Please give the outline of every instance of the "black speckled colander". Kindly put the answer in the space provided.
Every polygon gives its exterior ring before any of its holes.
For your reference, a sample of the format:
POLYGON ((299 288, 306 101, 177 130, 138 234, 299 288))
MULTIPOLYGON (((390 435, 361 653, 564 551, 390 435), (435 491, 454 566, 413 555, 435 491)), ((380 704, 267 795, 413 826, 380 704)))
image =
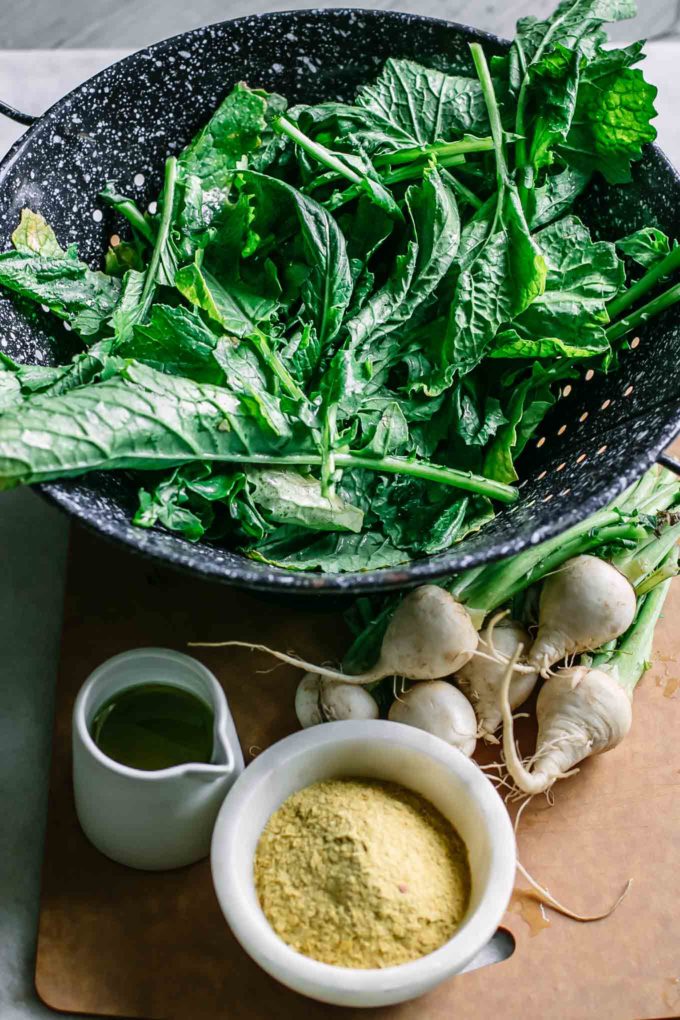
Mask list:
MULTIPOLYGON (((126 227, 96 196, 108 179, 145 205, 158 195, 165 156, 184 146, 238 80, 280 92, 294 103, 352 99, 357 86, 373 78, 387 57, 407 57, 437 67, 472 73, 467 43, 479 39, 490 54, 504 51, 506 42, 453 23, 391 12, 330 9, 248 17, 180 35, 122 60, 74 90, 37 120, 3 109, 31 127, 0 164, 0 250, 6 250, 23 205, 40 211, 53 226, 61 243, 78 242, 83 259, 100 266, 110 236, 126 227)), ((674 308, 642 330, 636 347, 622 357, 621 371, 607 378, 588 373, 564 392, 521 460, 521 500, 513 507, 499 507, 495 521, 446 552, 399 568, 340 575, 298 573, 269 567, 210 544, 194 545, 169 532, 135 528, 131 523, 136 487, 125 474, 99 472, 82 479, 39 485, 42 494, 94 530, 156 559, 226 583, 271 591, 319 593, 386 589, 433 578, 518 551, 562 531, 601 507, 657 460, 680 429, 680 310, 674 308)), ((629 187, 608 187, 600 180, 593 184, 578 210, 598 238, 614 239, 647 224, 656 224, 673 237, 680 236, 680 178, 657 147, 649 147, 629 187)), ((29 319, 11 300, 0 300, 0 342, 4 350, 19 361, 60 362, 75 353, 74 337, 47 316, 29 319)))

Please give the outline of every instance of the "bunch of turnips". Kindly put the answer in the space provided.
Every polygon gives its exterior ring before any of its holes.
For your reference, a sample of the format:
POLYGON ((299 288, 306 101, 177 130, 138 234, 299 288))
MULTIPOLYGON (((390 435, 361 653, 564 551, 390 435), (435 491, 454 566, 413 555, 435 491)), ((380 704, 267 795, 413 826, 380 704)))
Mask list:
POLYGON ((680 534, 680 483, 668 471, 654 467, 613 504, 558 537, 511 558, 397 595, 383 596, 381 603, 359 598, 350 616, 357 635, 341 669, 310 663, 294 655, 238 641, 224 643, 258 648, 305 670, 294 701, 300 724, 305 727, 329 721, 380 717, 425 729, 471 756, 479 738, 496 743, 502 730, 504 764, 517 790, 530 794, 546 791, 587 757, 613 748, 626 736, 632 722, 632 694, 649 661, 654 631, 672 578, 678 571, 678 538, 680 534), (512 711, 528 700, 538 682, 543 682, 536 703, 538 737, 530 768, 522 764, 514 744, 512 711))

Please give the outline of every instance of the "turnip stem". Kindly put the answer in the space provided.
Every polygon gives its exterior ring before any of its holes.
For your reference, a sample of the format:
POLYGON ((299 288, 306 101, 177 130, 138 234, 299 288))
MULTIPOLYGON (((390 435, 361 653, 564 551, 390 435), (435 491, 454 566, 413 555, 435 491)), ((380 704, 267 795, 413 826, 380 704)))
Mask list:
POLYGON ((614 342, 630 332, 645 324, 653 317, 660 314, 667 309, 680 301, 680 284, 675 284, 647 303, 634 311, 628 316, 615 323, 606 330, 607 336, 610 342, 614 342))
MULTIPOLYGON (((618 682, 631 698, 637 684, 648 667, 652 651, 655 628, 660 616, 671 582, 669 577, 645 596, 634 622, 620 642, 616 651, 606 662, 603 668, 615 675, 618 682)), ((596 656, 594 663, 595 667, 599 664, 596 656)))
POLYGON ((607 309, 611 319, 617 318, 624 310, 634 304, 663 278, 676 270, 680 268, 680 246, 671 249, 670 253, 653 266, 634 284, 627 290, 609 302, 607 309))
POLYGON ((498 564, 494 564, 479 576, 464 592, 462 599, 469 609, 485 616, 574 556, 613 542, 626 541, 638 542, 648 534, 636 521, 622 520, 617 511, 601 511, 597 520, 591 518, 576 526, 565 534, 498 564))

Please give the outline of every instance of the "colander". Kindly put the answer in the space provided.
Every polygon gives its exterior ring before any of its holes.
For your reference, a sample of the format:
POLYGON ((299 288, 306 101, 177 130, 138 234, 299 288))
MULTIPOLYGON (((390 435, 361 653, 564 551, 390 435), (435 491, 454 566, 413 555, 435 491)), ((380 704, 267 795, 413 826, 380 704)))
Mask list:
MULTIPOLYGON (((78 242, 82 258, 99 267, 111 235, 125 233, 125 223, 97 197, 108 179, 144 207, 158 195, 165 158, 185 145, 237 81, 283 93, 292 103, 353 99, 357 86, 372 79, 389 56, 407 58, 454 72, 473 73, 467 44, 479 40, 489 55, 503 52, 509 43, 458 24, 398 12, 327 9, 245 17, 182 34, 126 57, 75 89, 37 120, 1 104, 0 110, 29 128, 0 164, 0 250, 6 250, 23 206, 42 212, 63 244, 78 242)), ((662 454, 680 429, 680 311, 676 306, 641 330, 621 359, 620 371, 604 376, 587 369, 579 380, 564 386, 556 404, 521 459, 521 501, 499 510, 492 523, 447 551, 397 568, 345 574, 304 574, 257 563, 233 551, 206 543, 196 545, 161 529, 143 530, 130 523, 136 504, 136 482, 123 473, 96 473, 80 479, 38 485, 41 494, 90 528, 148 556, 202 576, 245 587, 279 592, 335 594, 402 587, 515 553, 564 530, 609 502, 657 459, 680 472, 680 465, 662 454)), ((651 145, 635 168, 631 186, 609 187, 600 178, 593 182, 577 210, 597 238, 616 239, 644 225, 655 224, 675 238, 680 235, 680 179, 659 148, 651 145)), ((19 361, 54 365, 76 352, 75 336, 48 315, 3 298, 0 302, 0 342, 4 351, 19 361)))

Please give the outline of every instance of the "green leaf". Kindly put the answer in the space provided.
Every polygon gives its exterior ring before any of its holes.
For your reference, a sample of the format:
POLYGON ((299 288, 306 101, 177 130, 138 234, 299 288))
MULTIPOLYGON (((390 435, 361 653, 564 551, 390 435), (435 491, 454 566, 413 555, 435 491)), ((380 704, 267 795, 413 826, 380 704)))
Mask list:
POLYGON ((324 207, 295 188, 282 181, 248 172, 243 174, 244 179, 255 188, 256 198, 268 190, 271 194, 271 204, 285 205, 296 218, 305 258, 309 271, 301 290, 305 318, 313 322, 319 342, 324 347, 338 334, 352 292, 353 282, 344 238, 335 220, 324 207))
POLYGON ((469 497, 419 480, 406 477, 387 478, 379 476, 371 497, 371 519, 376 521, 396 548, 408 549, 412 554, 429 555, 444 551, 478 527, 494 514, 490 501, 482 497, 469 497))
POLYGON ((631 163, 641 158, 643 145, 656 139, 656 130, 650 121, 656 116, 654 101, 657 89, 645 81, 641 71, 628 66, 641 58, 641 43, 622 50, 599 50, 595 59, 586 65, 582 73, 572 125, 565 143, 560 150, 565 159, 578 169, 586 172, 599 171, 610 184, 621 184, 631 180, 631 163))
POLYGON ((488 135, 488 120, 479 82, 472 78, 448 75, 408 60, 398 60, 389 58, 375 84, 361 87, 355 102, 367 115, 363 124, 353 125, 351 135, 370 151, 383 151, 456 139, 465 134, 488 135))
POLYGON ((521 47, 524 63, 528 65, 558 45, 568 50, 579 50, 587 54, 592 50, 593 43, 600 43, 600 30, 603 24, 633 18, 637 13, 636 0, 563 0, 548 19, 541 21, 532 16, 518 20, 515 47, 521 47))
POLYGON ((605 330, 592 327, 581 343, 570 343, 557 337, 542 337, 534 339, 528 336, 523 336, 513 327, 498 332, 488 356, 492 358, 516 358, 547 359, 565 357, 573 359, 588 357, 607 353, 610 347, 605 330))
POLYGON ((109 275, 123 277, 130 269, 142 273, 144 269, 144 262, 137 245, 121 240, 115 247, 109 246, 105 258, 105 272, 109 275))
POLYGON ((539 362, 535 362, 528 373, 514 373, 506 377, 503 388, 508 403, 504 410, 508 423, 500 429, 486 453, 484 461, 484 472, 486 476, 508 484, 519 479, 514 463, 556 399, 553 387, 556 382, 577 375, 567 360, 544 368, 539 362))
POLYGON ((527 220, 531 229, 534 230, 546 225, 564 215, 571 207, 576 199, 585 189, 590 179, 590 173, 581 171, 563 164, 561 169, 556 173, 546 175, 544 181, 540 186, 529 189, 526 199, 527 220))
POLYGON ((670 253, 670 245, 668 236, 657 228, 652 226, 642 228, 616 242, 616 248, 625 256, 645 268, 650 268, 670 253))
POLYGON ((260 561, 298 571, 320 570, 326 572, 366 571, 386 567, 396 566, 409 560, 408 554, 396 548, 380 532, 364 532, 360 534, 334 533, 310 537, 309 530, 291 526, 278 528, 272 538, 246 550, 247 555, 260 561))
POLYGON ((281 406, 279 399, 269 392, 266 378, 256 353, 247 347, 243 341, 239 342, 232 338, 224 337, 218 341, 214 351, 214 358, 230 388, 237 393, 252 414, 266 429, 281 437, 290 437, 291 428, 281 406))
POLYGON ((479 391, 480 387, 472 377, 468 376, 459 383, 454 394, 454 406, 455 410, 454 427, 457 434, 468 446, 485 446, 507 420, 497 397, 489 394, 482 395, 479 391))
POLYGON ((337 495, 323 495, 319 481, 311 476, 306 476, 292 470, 279 470, 272 468, 249 468, 247 473, 255 503, 265 512, 268 518, 284 524, 299 525, 313 530, 361 532, 363 523, 363 512, 358 508, 347 503, 337 495))
POLYGON ((224 373, 215 359, 215 348, 219 339, 194 309, 156 304, 152 309, 149 323, 135 325, 131 335, 116 346, 116 351, 120 356, 138 361, 160 371, 188 378, 198 382, 206 382, 218 385, 224 381, 224 373))
POLYGON ((546 289, 516 321, 520 334, 539 340, 547 338, 558 338, 577 347, 602 346, 602 330, 609 320, 605 304, 617 294, 624 282, 624 267, 616 254, 615 245, 605 241, 592 242, 589 231, 576 216, 567 216, 539 231, 537 238, 548 266, 546 289))
POLYGON ((5 366, 0 364, 0 415, 22 401, 22 392, 20 383, 16 375, 5 366))
POLYGON ((12 234, 12 241, 17 251, 27 254, 34 254, 50 258, 66 257, 67 253, 60 246, 53 230, 47 223, 41 214, 34 212, 27 208, 21 210, 21 219, 19 224, 12 234))
POLYGON ((178 270, 175 279, 175 286, 192 304, 204 310, 211 319, 223 326, 225 330, 239 337, 252 333, 259 325, 269 320, 278 306, 278 300, 268 295, 256 293, 242 281, 234 279, 222 282, 197 262, 178 270))
POLYGON ((129 270, 123 278, 120 296, 111 317, 111 325, 118 340, 122 341, 129 336, 135 323, 139 320, 142 310, 142 301, 146 280, 146 272, 141 272, 134 270, 129 270))
POLYGON ((274 112, 282 112, 286 104, 281 97, 258 90, 252 90, 243 83, 238 83, 221 104, 206 125, 180 155, 179 164, 183 176, 194 176, 199 178, 205 188, 224 187, 229 181, 234 168, 244 166, 243 157, 252 153, 256 159, 258 151, 268 144, 269 123, 274 112))
POLYGON ((0 253, 0 286, 47 306, 58 317, 68 322, 79 335, 87 337, 98 333, 112 313, 119 298, 120 282, 116 279, 92 270, 72 257, 28 255, 21 252, 0 253))
POLYGON ((360 452, 367 455, 373 455, 381 457, 394 454, 402 454, 406 451, 409 444, 409 425, 400 404, 395 401, 389 401, 381 411, 379 417, 360 452))
POLYGON ((180 532, 188 541, 197 541, 204 535, 215 514, 208 508, 210 516, 207 520, 204 514, 198 515, 182 503, 187 503, 186 484, 180 473, 182 469, 178 469, 168 477, 162 480, 150 491, 141 488, 138 494, 139 506, 133 518, 133 524, 150 529, 159 523, 169 530, 180 532))
POLYGON ((377 367, 392 359, 394 353, 385 342, 387 337, 410 320, 416 311, 434 292, 449 268, 456 254, 460 235, 460 224, 455 197, 438 172, 432 171, 420 184, 409 187, 406 193, 406 201, 410 222, 410 236, 403 253, 397 257, 394 270, 380 289, 374 293, 355 316, 346 322, 349 343, 361 362, 370 359, 377 367))
MULTIPOLYGON (((0 490, 49 479, 74 476, 98 469, 156 470, 194 461, 238 461, 240 457, 256 454, 273 457, 285 449, 286 441, 263 429, 235 395, 223 389, 160 373, 134 362, 121 368, 120 374, 105 381, 73 390, 63 396, 38 396, 0 417, 0 490)), ((304 433, 291 440, 297 453, 304 449, 304 433)))
POLYGON ((557 144, 564 142, 570 129, 577 100, 579 77, 579 68, 581 57, 578 50, 570 50, 559 44, 539 60, 531 64, 527 76, 527 87, 529 91, 528 110, 525 116, 525 129, 531 136, 529 161, 536 171, 552 163, 554 156, 552 151, 557 144))

